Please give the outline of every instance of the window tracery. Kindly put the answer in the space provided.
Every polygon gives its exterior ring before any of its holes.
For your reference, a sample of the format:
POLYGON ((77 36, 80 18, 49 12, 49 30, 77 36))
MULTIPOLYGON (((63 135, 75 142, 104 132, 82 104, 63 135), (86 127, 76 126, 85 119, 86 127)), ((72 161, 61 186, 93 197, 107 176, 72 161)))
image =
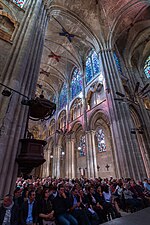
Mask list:
POLYGON ((89 83, 94 77, 100 73, 100 65, 99 58, 95 51, 92 51, 88 56, 87 60, 86 61, 86 83, 89 83))
POLYGON ((105 136, 103 129, 99 128, 96 132, 96 140, 98 151, 99 152, 105 152, 106 151, 105 136))
POLYGON ((59 97, 59 109, 61 109, 67 105, 67 85, 68 84, 64 83, 61 90, 59 97))
POLYGON ((82 90, 82 77, 81 73, 79 69, 75 68, 75 70, 73 72, 71 83, 71 99, 75 98, 82 90))
POLYGON ((77 98, 77 100, 76 98, 71 107, 71 121, 75 120, 77 118, 82 115, 82 99, 81 98, 77 98))
POLYGON ((80 157, 81 156, 85 156, 86 154, 86 146, 85 135, 82 135, 79 140, 79 145, 78 148, 80 157))
POLYGON ((59 127, 59 129, 61 129, 65 127, 66 125, 66 111, 64 110, 60 113, 58 121, 59 127))
POLYGON ((114 53, 113 53, 116 64, 118 71, 122 76, 123 74, 120 62, 119 58, 116 53, 115 51, 114 53))
POLYGON ((147 78, 150 79, 150 56, 149 56, 146 61, 145 64, 144 68, 144 72, 147 78))

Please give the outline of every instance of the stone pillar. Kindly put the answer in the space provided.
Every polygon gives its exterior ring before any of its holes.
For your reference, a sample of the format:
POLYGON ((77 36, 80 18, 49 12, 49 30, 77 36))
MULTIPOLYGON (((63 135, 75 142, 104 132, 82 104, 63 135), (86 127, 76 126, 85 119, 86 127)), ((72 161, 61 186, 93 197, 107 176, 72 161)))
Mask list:
POLYGON ((53 161, 52 172, 52 176, 53 178, 56 177, 57 161, 57 148, 55 145, 53 152, 53 161))
POLYGON ((57 146, 56 150, 57 148, 56 154, 57 152, 56 157, 56 177, 59 178, 60 176, 60 162, 61 150, 61 146, 57 146))
POLYGON ((143 178, 146 174, 143 163, 140 159, 139 155, 137 155, 138 147, 137 142, 133 141, 133 139, 131 135, 130 130, 133 126, 133 124, 128 104, 120 104, 113 99, 116 98, 116 90, 124 94, 124 90, 120 76, 118 72, 116 64, 114 58, 112 49, 106 49, 101 52, 101 58, 103 67, 103 71, 105 79, 107 90, 106 95, 107 101, 110 120, 110 125, 111 131, 114 150, 113 154, 115 161, 116 173, 117 177, 132 177, 138 179, 143 178))
POLYGON ((94 178, 97 177, 98 177, 97 162, 96 154, 96 150, 95 135, 96 131, 91 130, 90 133, 91 133, 91 137, 92 149, 91 147, 92 150, 93 164, 94 178))
POLYGON ((96 150, 95 149, 95 137, 94 139, 95 132, 93 131, 87 131, 86 134, 86 142, 87 150, 89 157, 89 177, 92 178, 98 177, 97 168, 96 150))
POLYGON ((69 163, 70 149, 70 139, 68 138, 66 138, 66 153, 65 158, 66 162, 65 167, 66 173, 66 177, 69 178, 69 174, 70 168, 69 167, 69 163))
POLYGON ((74 146, 75 140, 73 139, 71 139, 71 178, 75 178, 75 151, 74 146))
POLYGON ((85 80, 86 74, 86 60, 87 59, 83 60, 82 65, 83 69, 82 67, 83 71, 82 82, 82 88, 83 100, 82 98, 83 102, 83 108, 84 124, 85 137, 86 143, 86 158, 87 172, 87 176, 89 179, 91 175, 90 164, 90 154, 88 146, 89 139, 88 141, 88 135, 87 131, 89 130, 88 125, 87 110, 87 105, 85 91, 86 84, 85 80))
POLYGON ((48 150, 47 151, 47 156, 46 160, 47 166, 47 170, 46 175, 47 177, 50 176, 50 152, 52 151, 48 150))
POLYGON ((75 153, 74 144, 75 140, 73 138, 67 137, 66 146, 66 159, 65 157, 66 161, 66 177, 71 178, 75 178, 75 153))
MULTIPOLYGON (((31 98, 36 86, 41 58, 44 40, 45 31, 47 24, 48 19, 47 12, 43 4, 42 0, 30 0, 26 8, 24 16, 16 34, 15 37, 10 54, 10 56, 7 61, 1 77, 0 82, 14 89, 31 98)), ((0 189, 0 196, 2 196, 6 193, 9 193, 13 191, 16 178, 17 174, 17 165, 15 161, 17 154, 19 139, 24 137, 26 125, 28 111, 28 107, 21 105, 22 96, 14 92, 8 101, 5 96, 0 95, 1 115, 0 122, 0 126, 5 123, 5 132, 1 134, 0 141, 0 156, 1 154, 0 162, 0 178, 1 182, 0 189)))

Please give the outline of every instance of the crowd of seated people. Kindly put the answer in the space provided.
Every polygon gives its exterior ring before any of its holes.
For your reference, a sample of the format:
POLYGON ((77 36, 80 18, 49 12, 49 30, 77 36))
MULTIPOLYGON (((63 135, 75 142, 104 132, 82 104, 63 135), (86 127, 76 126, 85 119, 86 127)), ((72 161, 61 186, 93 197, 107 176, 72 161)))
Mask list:
POLYGON ((3 199, 0 209, 0 225, 98 225, 121 216, 122 211, 133 212, 144 208, 150 206, 150 185, 149 180, 145 178, 143 182, 139 181, 135 182, 135 180, 129 178, 113 179, 112 177, 104 179, 99 178, 93 179, 81 178, 71 179, 63 178, 55 179, 50 177, 39 179, 41 178, 30 177, 30 179, 17 178, 16 185, 13 195, 7 194, 3 199))

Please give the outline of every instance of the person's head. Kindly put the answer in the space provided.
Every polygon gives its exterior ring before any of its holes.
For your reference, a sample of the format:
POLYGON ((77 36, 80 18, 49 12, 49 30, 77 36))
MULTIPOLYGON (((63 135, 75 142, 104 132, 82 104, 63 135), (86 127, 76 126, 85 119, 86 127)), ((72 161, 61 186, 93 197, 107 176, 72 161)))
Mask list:
POLYGON ((60 184, 59 186, 58 184, 58 191, 59 195, 62 195, 65 191, 64 185, 60 184))
POLYGON ((21 193, 22 191, 20 187, 16 187, 16 189, 14 191, 14 197, 17 198, 21 196, 21 193))
POLYGON ((31 203, 32 202, 36 199, 35 198, 36 195, 34 190, 30 190, 28 194, 28 197, 31 203))
POLYGON ((64 186, 65 187, 65 191, 68 192, 70 190, 70 186, 69 182, 66 182, 64 186))
POLYGON ((9 207, 12 203, 12 196, 8 194, 7 196, 6 194, 3 200, 3 206, 5 207, 9 207))
POLYGON ((89 192, 90 194, 94 194, 94 187, 92 186, 89 187, 89 192))
POLYGON ((42 197, 46 199, 48 199, 50 194, 50 192, 48 188, 47 188, 43 190, 42 197))
POLYGON ((136 184, 134 180, 131 180, 130 183, 131 187, 135 187, 136 184))
POLYGON ((105 193, 109 193, 109 186, 108 185, 104 185, 103 190, 105 193))
POLYGON ((74 186, 71 191, 74 196, 77 196, 78 194, 78 190, 76 186, 74 186))
POLYGON ((102 190, 101 186, 98 186, 97 188, 97 192, 100 193, 102 192, 102 190))

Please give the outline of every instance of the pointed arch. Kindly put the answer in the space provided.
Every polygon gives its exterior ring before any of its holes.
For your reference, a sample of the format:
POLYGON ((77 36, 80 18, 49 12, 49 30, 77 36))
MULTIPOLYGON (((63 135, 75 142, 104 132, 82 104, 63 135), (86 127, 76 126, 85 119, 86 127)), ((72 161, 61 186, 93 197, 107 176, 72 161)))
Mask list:
POLYGON ((67 84, 65 83, 64 82, 60 92, 59 99, 59 109, 61 109, 67 105, 67 84))
POLYGON ((100 74, 101 70, 100 66, 100 62, 98 54, 93 50, 89 52, 86 62, 86 83, 88 83, 95 77, 100 74))
POLYGON ((82 76, 80 70, 77 68, 76 67, 73 71, 72 75, 71 84, 71 100, 75 98, 82 90, 82 76))

